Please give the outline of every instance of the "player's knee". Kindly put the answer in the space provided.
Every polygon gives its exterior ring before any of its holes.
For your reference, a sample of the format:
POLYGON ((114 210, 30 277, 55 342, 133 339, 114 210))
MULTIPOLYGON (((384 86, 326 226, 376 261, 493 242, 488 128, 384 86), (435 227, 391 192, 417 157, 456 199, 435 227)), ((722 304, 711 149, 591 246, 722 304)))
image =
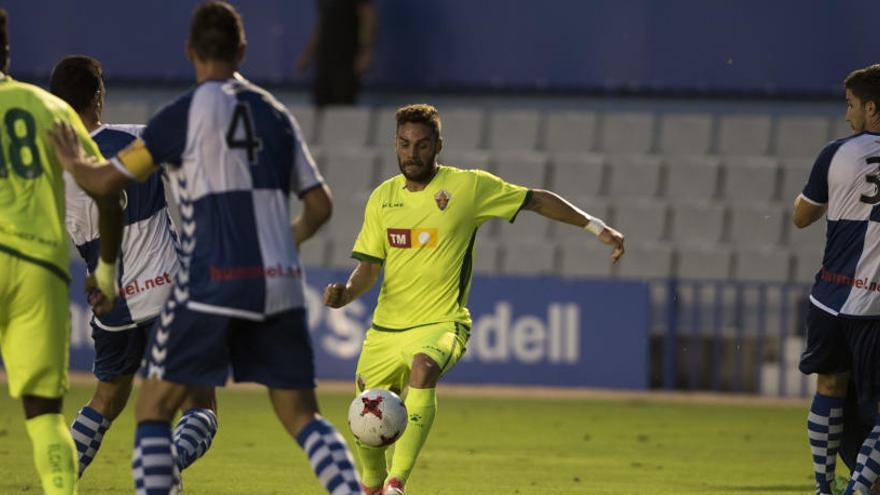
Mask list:
POLYGON ((820 394, 833 397, 843 397, 847 396, 849 375, 845 372, 840 374, 818 374, 817 379, 817 390, 820 394))
POLYGON ((161 382, 146 380, 140 392, 136 406, 136 419, 138 422, 147 421, 171 421, 178 408, 182 404, 186 391, 185 386, 161 382))
POLYGON ((440 377, 442 370, 439 364, 427 355, 419 353, 415 355, 412 364, 409 386, 420 388, 433 388, 437 383, 440 377))
POLYGON ((25 419, 31 419, 38 416, 46 414, 56 414, 61 412, 62 406, 62 398, 49 398, 26 395, 22 397, 22 402, 24 410, 25 419))

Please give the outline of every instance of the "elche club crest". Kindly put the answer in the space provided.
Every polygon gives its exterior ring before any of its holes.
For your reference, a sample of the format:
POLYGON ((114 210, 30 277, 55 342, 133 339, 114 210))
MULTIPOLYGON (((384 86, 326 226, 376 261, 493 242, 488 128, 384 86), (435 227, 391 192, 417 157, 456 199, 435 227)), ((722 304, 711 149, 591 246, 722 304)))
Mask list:
POLYGON ((445 211, 449 202, 451 198, 451 194, 447 191, 441 188, 436 194, 435 192, 434 198, 438 208, 442 211, 445 211))

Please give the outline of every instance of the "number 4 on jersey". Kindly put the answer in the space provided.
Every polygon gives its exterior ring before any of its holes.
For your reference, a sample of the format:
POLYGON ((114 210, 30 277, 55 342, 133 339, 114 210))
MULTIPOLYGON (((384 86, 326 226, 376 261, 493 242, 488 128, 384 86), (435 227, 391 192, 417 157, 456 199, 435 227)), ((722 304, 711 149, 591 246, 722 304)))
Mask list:
POLYGON ((240 101, 235 106, 231 122, 226 134, 226 140, 227 146, 231 149, 245 149, 250 165, 256 165, 257 158, 257 154, 262 148, 262 143, 260 139, 255 136, 255 129, 249 105, 240 101))

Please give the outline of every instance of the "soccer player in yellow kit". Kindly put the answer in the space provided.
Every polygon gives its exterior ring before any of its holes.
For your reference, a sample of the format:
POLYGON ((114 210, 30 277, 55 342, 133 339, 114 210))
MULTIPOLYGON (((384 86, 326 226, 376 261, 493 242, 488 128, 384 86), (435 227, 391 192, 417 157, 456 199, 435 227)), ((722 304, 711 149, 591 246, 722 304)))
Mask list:
MULTIPOLYGON (((69 363, 70 326, 68 284, 70 280, 68 242, 65 226, 65 190, 61 167, 45 134, 59 120, 73 125, 87 153, 100 158, 100 153, 73 109, 64 101, 37 87, 15 81, 7 75, 9 57, 6 12, 0 9, 0 349, 7 375, 10 396, 23 400, 27 431, 32 443, 35 463, 45 494, 76 494, 77 454, 69 429, 61 414, 62 397, 68 389, 67 370, 69 363)), ((114 222, 122 222, 116 196, 97 199, 102 216, 102 233, 114 222)), ((101 247, 101 259, 115 259, 120 237, 111 235, 101 247)), ((109 292, 115 289, 113 277, 98 277, 109 292)), ((109 272, 105 262, 102 274, 109 272)))
POLYGON ((622 234, 551 192, 513 185, 485 171, 460 169, 437 164, 436 159, 442 148, 441 123, 438 111, 431 105, 417 104, 398 109, 396 147, 401 174, 384 182, 373 191, 365 207, 364 222, 351 256, 359 261, 346 284, 334 283, 324 289, 324 304, 336 308, 347 305, 374 285, 383 266, 385 273, 371 327, 367 332, 357 367, 357 389, 384 388, 400 393, 408 386, 406 401, 410 424, 396 445, 389 472, 383 450, 357 444, 366 494, 400 495, 431 428, 437 410, 435 387, 441 376, 455 365, 466 348, 472 319, 466 306, 469 293, 477 228, 493 216, 513 221, 521 209, 533 211, 545 217, 586 229, 613 248, 611 256, 614 262, 624 253, 622 234))

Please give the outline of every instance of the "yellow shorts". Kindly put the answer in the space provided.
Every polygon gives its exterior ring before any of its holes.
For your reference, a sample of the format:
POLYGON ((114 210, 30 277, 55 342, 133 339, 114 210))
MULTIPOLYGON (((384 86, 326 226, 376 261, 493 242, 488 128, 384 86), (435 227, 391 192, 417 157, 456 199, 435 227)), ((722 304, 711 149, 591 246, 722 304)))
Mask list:
POLYGON ((384 388, 400 394, 408 384, 412 362, 416 354, 425 354, 440 365, 443 375, 456 364, 465 351, 469 336, 469 327, 455 322, 444 322, 420 326, 405 330, 379 330, 374 327, 367 331, 357 366, 356 375, 356 385, 359 391, 371 388, 384 388))
POLYGON ((14 398, 31 395, 48 398, 59 398, 68 390, 68 377, 70 338, 69 291, 68 284, 56 274, 43 267, 0 251, 0 352, 7 375, 10 395, 14 398))

